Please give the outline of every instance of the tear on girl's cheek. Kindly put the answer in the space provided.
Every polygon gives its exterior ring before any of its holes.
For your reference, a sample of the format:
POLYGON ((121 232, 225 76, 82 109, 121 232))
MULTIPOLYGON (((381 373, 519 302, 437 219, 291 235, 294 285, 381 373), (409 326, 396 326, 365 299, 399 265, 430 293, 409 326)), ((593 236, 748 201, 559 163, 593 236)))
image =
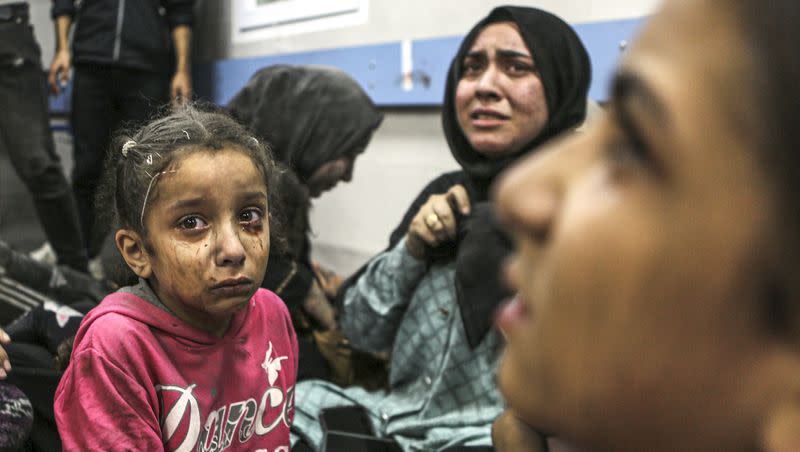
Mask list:
POLYGON ((183 267, 189 265, 193 262, 195 262, 200 250, 199 248, 195 250, 191 246, 179 242, 175 244, 172 248, 173 260, 178 263, 179 267, 183 267))
POLYGON ((258 259, 261 259, 265 261, 268 259, 269 247, 269 238, 263 236, 251 237, 251 239, 247 245, 252 255, 258 259))
POLYGON ((259 252, 263 252, 266 248, 266 246, 265 239, 261 237, 252 237, 250 241, 251 250, 252 249, 259 252))

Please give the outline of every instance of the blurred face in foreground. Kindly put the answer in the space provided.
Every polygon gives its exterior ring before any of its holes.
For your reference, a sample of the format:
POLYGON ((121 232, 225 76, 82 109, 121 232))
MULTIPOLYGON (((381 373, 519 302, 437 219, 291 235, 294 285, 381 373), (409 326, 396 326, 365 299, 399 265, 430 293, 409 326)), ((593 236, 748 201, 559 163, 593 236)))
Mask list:
POLYGON ((523 161, 502 178, 495 196, 500 216, 516 238, 517 251, 507 270, 518 297, 498 313, 498 324, 509 341, 499 372, 499 384, 512 409, 528 424, 596 450, 722 450, 755 449, 774 442, 782 421, 777 408, 788 400, 786 387, 799 389, 800 371, 795 351, 778 352, 789 346, 768 329, 765 277, 775 265, 779 211, 752 133, 763 120, 754 109, 753 89, 742 76, 751 70, 742 34, 731 13, 707 0, 675 0, 651 20, 622 63, 613 88, 609 114, 584 133, 563 140, 523 161))

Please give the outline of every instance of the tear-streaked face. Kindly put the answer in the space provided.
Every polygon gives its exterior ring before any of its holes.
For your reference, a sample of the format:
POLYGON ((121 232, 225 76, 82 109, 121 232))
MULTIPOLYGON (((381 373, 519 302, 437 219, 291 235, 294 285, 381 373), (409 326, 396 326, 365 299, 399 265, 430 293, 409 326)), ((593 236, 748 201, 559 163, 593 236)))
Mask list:
POLYGON ((514 154, 531 141, 541 132, 548 120, 548 109, 543 85, 539 76, 534 58, 522 38, 515 24, 507 22, 489 24, 481 31, 462 61, 463 74, 456 88, 455 105, 458 122, 465 136, 476 151, 490 158, 514 154))
POLYGON ((213 332, 226 326, 232 314, 245 306, 263 280, 270 246, 268 217, 267 192, 263 177, 251 159, 244 152, 234 149, 224 149, 217 151, 194 151, 179 159, 171 170, 161 174, 157 187, 157 195, 148 206, 146 214, 147 237, 151 251, 148 257, 152 271, 151 284, 162 302, 180 317, 194 325, 213 332))

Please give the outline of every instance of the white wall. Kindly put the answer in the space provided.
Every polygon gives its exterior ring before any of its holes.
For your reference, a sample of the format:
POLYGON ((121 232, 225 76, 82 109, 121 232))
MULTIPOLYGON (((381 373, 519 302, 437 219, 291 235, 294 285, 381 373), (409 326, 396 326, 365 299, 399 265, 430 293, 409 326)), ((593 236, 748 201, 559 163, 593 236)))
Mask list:
POLYGON ((371 44, 403 40, 462 35, 495 6, 507 4, 538 7, 556 13, 570 23, 579 23, 636 17, 650 14, 658 4, 659 0, 418 0, 369 0, 367 24, 348 28, 282 37, 253 43, 235 44, 231 42, 231 6, 226 0, 200 0, 199 9, 208 18, 213 18, 217 25, 212 33, 207 33, 198 39, 203 40, 203 49, 199 55, 202 60, 222 57, 233 58, 371 44))

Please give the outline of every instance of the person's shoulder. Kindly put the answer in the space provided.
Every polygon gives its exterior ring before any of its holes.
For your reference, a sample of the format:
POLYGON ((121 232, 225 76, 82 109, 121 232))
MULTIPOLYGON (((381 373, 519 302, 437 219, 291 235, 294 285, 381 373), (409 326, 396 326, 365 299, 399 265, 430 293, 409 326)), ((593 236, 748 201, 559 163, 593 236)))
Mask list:
POLYGON ((430 182, 430 184, 441 183, 441 184, 454 183, 461 183, 469 178, 463 170, 452 170, 454 171, 445 172, 439 175, 430 182))
POLYGON ((143 338, 152 337, 151 329, 145 322, 126 314, 125 310, 112 310, 107 307, 107 299, 102 304, 87 316, 80 328, 78 336, 79 342, 75 344, 75 351, 79 352, 88 349, 92 349, 103 354, 116 355, 140 342, 143 338))
POLYGON ((289 314, 288 309, 284 301, 275 293, 265 288, 259 288, 252 297, 253 306, 256 311, 263 313, 267 316, 276 316, 289 318, 289 314))
POLYGON ((436 193, 441 193, 445 192, 455 185, 460 184, 468 184, 468 177, 463 170, 455 170, 453 171, 443 173, 430 181, 423 190, 423 192, 431 194, 436 193))
POLYGON ((251 299, 251 307, 248 317, 248 322, 251 328, 265 328, 275 333, 281 334, 286 333, 288 338, 294 336, 294 329, 291 316, 285 303, 278 295, 267 289, 259 288, 251 299))
POLYGON ((84 340, 88 340, 102 344, 116 344, 129 341, 134 337, 149 332, 149 327, 142 322, 119 313, 112 312, 108 312, 97 318, 89 325, 88 325, 84 334, 84 340))
POLYGON ((442 180, 460 182, 469 179, 467 174, 464 170, 458 169, 454 170, 440 174, 435 180, 442 180))

